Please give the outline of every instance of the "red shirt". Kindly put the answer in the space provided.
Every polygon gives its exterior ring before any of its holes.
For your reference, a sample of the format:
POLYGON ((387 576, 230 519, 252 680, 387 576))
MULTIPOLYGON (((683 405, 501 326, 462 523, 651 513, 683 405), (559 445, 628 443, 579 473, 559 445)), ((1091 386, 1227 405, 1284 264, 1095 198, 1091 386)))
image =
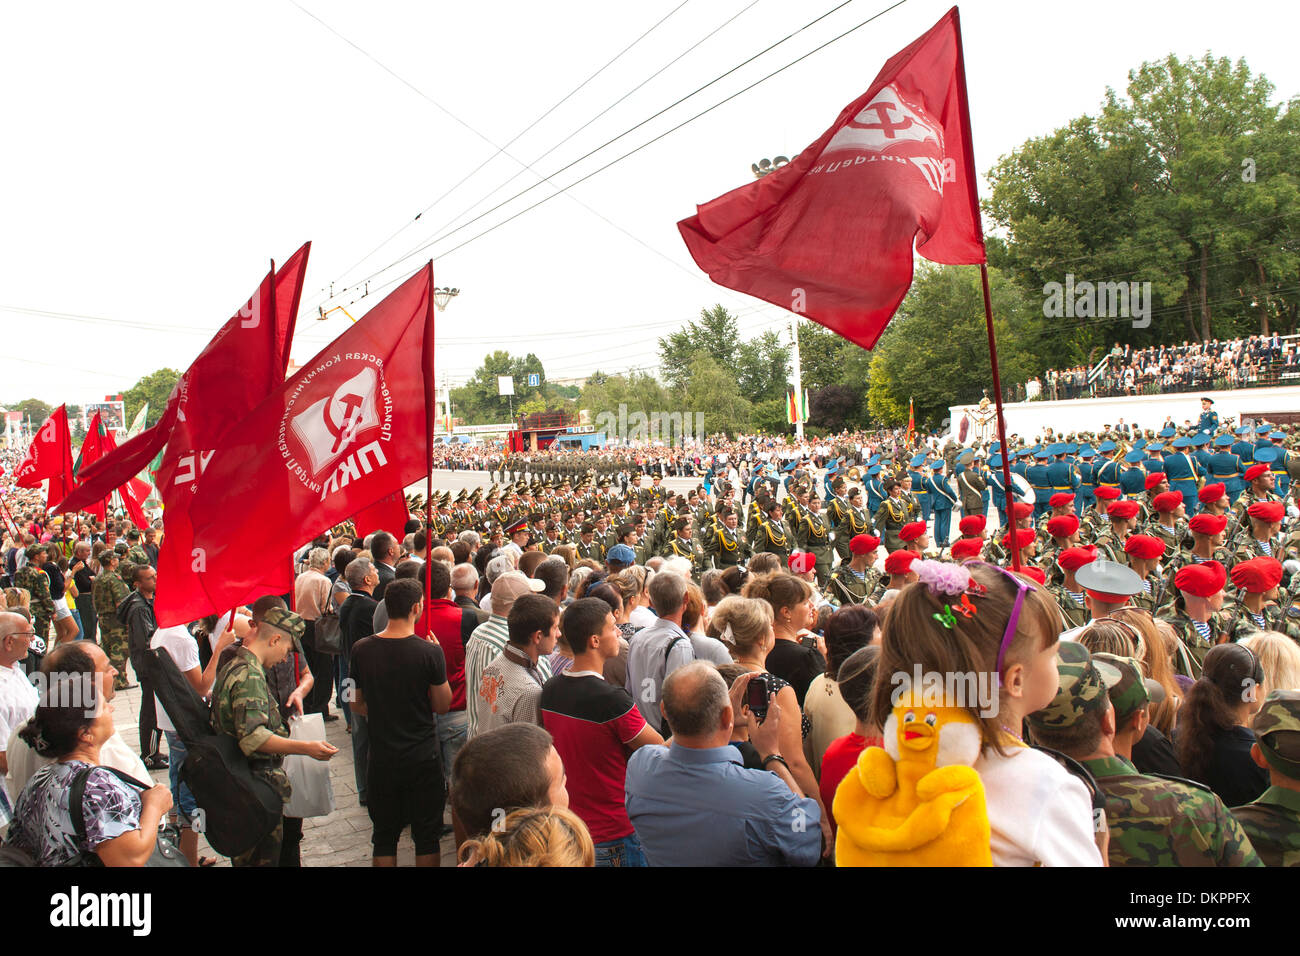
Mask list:
POLYGON ((540 703, 544 727, 551 735, 567 774, 570 809, 585 822, 596 844, 629 836, 635 831, 625 809, 625 781, 629 751, 626 745, 641 733, 646 723, 630 694, 622 688, 608 684, 601 676, 590 673, 576 675, 568 672, 550 678, 543 687, 540 703))
POLYGON ((442 649, 446 663, 447 677, 452 693, 451 711, 462 711, 466 710, 466 694, 464 670, 465 652, 461 636, 462 608, 453 601, 446 599, 435 599, 430 601, 421 620, 417 623, 416 632, 425 638, 432 631, 442 649))
POLYGON ((822 760, 819 787, 823 804, 830 819, 833 835, 838 828, 832 810, 835 795, 840 783, 857 761, 863 751, 872 746, 883 747, 883 738, 879 737, 866 738, 854 732, 835 740, 828 746, 822 760))

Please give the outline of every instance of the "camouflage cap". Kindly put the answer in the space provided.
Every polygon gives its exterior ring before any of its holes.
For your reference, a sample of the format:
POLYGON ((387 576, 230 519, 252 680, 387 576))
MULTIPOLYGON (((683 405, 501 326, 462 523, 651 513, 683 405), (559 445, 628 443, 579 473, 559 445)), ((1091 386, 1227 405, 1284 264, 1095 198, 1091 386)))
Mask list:
POLYGON ((33 544, 26 549, 25 553, 28 559, 33 559, 45 553, 46 551, 46 546, 41 544, 33 544))
POLYGON ((1269 693, 1254 719, 1253 726, 1260 748, 1269 764, 1277 771, 1291 778, 1300 779, 1300 692, 1291 690, 1276 690, 1269 693))
POLYGON ((1054 698, 1048 706, 1029 715, 1028 720, 1031 726, 1047 729, 1057 729, 1071 726, 1087 713, 1105 708, 1108 702, 1105 683, 1087 648, 1074 641, 1061 641, 1058 646, 1057 666, 1060 677, 1060 685, 1054 698))
POLYGON ((290 634, 295 640, 299 641, 303 638, 305 630, 305 621, 294 612, 283 608, 273 608, 264 615, 262 623, 276 628, 290 634))
POLYGON ((1108 689, 1109 698, 1115 710, 1117 724, 1121 722, 1149 703, 1160 703, 1166 698, 1163 685, 1143 675, 1140 663, 1134 659, 1106 653, 1097 653, 1092 658, 1108 689))

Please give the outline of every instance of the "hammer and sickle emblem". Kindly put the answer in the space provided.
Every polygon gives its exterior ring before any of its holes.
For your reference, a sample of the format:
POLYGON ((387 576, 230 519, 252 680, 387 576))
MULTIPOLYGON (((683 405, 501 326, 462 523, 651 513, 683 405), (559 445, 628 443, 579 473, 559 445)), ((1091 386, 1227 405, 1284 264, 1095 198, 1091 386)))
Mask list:
POLYGON ((895 132, 910 128, 913 124, 912 118, 904 114, 898 122, 893 121, 891 117, 891 111, 899 109, 894 103, 872 103, 866 109, 876 111, 879 123, 867 123, 851 122, 847 125, 855 128, 881 130, 888 139, 895 139, 895 132))
POLYGON ((355 437, 355 433, 362 417, 361 406, 364 400, 362 396, 351 392, 337 399, 344 407, 341 423, 334 422, 329 415, 329 404, 323 411, 326 428, 334 438, 334 442, 329 454, 334 454, 355 437))

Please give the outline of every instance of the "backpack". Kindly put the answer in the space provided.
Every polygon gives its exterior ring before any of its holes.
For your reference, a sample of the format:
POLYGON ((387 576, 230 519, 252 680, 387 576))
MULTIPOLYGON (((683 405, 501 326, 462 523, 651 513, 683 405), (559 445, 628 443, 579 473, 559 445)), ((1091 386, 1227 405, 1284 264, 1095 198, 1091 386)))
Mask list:
POLYGON ((279 823, 283 810, 283 801, 271 785, 253 773, 248 761, 234 738, 211 730, 209 706, 202 701, 165 651, 156 648, 144 656, 152 686, 188 751, 179 775, 193 793, 198 808, 202 811, 202 829, 210 845, 221 855, 233 857, 251 850, 279 823))

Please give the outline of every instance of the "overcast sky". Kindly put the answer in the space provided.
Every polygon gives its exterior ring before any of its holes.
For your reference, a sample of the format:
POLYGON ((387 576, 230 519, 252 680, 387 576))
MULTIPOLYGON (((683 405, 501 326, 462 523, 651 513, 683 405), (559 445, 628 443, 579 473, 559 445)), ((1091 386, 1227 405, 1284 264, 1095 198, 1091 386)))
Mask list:
MULTIPOLYGON (((1 15, 6 129, 0 209, 0 403, 34 396, 51 403, 97 401, 162 366, 183 369, 256 286, 272 257, 281 262, 308 238, 313 246, 293 357, 302 363, 347 327, 343 311, 317 322, 317 307, 344 306, 356 318, 382 298, 383 288, 433 257, 436 282, 463 290, 438 321, 437 369, 453 385, 464 381, 493 347, 538 354, 553 379, 654 366, 657 338, 719 301, 740 313, 743 335, 788 326, 787 312, 709 283, 693 264, 674 225, 701 203, 751 179, 750 163, 806 147, 866 88, 886 59, 938 21, 951 3, 912 0, 597 176, 478 239, 481 232, 887 8, 890 0, 857 0, 620 141, 469 226, 440 237, 662 109, 831 9, 837 0, 651 0, 637 4, 559 0, 555 4, 270 0, 219 4, 131 3, 6 4, 1 15), (570 139, 574 132, 720 26, 719 31, 570 139), (370 297, 346 287, 370 277, 370 297)), ((1129 69, 1167 54, 1242 57, 1274 82, 1279 99, 1300 93, 1300 63, 1293 46, 1300 15, 1294 2, 1097 2, 1081 5, 1014 0, 969 0, 961 6, 977 170, 982 174, 1022 142, 1097 109, 1108 85, 1123 89, 1129 69)))

